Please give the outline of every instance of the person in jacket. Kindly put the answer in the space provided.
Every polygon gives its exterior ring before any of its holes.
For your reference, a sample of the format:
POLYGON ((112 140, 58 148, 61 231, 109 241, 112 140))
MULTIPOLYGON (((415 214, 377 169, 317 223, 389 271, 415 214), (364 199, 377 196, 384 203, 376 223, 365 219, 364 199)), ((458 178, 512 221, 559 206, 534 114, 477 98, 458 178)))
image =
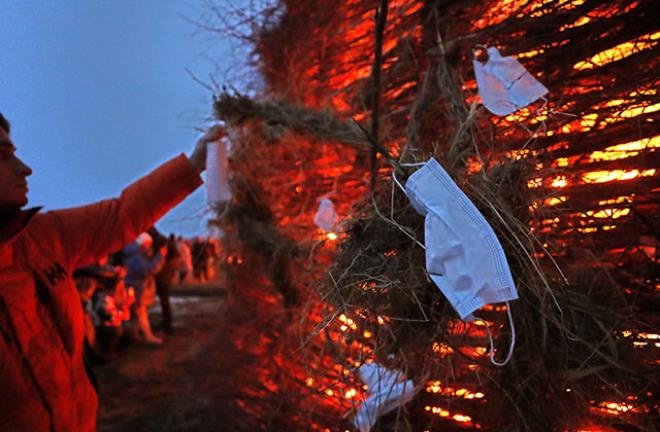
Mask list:
POLYGON ((116 358, 118 346, 125 329, 124 324, 132 318, 130 309, 135 300, 134 292, 124 285, 125 269, 121 267, 103 266, 103 277, 97 285, 97 289, 92 299, 91 311, 95 327, 96 340, 95 350, 103 361, 116 358))
POLYGON ((87 432, 96 430, 97 396, 83 361, 83 315, 79 296, 72 278, 72 270, 94 263, 111 252, 121 249, 192 192, 202 183, 200 176, 205 167, 207 143, 216 139, 220 133, 220 127, 211 128, 197 143, 189 157, 183 154, 170 160, 123 190, 119 197, 76 208, 39 213, 39 208, 22 209, 27 203, 27 178, 33 171, 15 155, 16 148, 10 137, 10 123, 0 113, 0 390, 0 430, 4 432, 20 431, 47 432, 87 432))
POLYGON ((190 247, 187 240, 180 236, 179 235, 177 242, 177 246, 180 257, 181 264, 179 269, 178 280, 179 285, 181 285, 185 282, 188 275, 192 273, 192 256, 190 247))
POLYGON ((83 313, 84 331, 84 353, 85 359, 91 363, 101 360, 97 350, 97 336, 92 307, 93 299, 99 287, 106 278, 110 277, 109 268, 96 264, 73 270, 72 276, 80 297, 81 305, 83 313))
POLYGON ((155 296, 156 286, 155 277, 164 264, 166 251, 164 247, 154 251, 152 236, 146 232, 139 234, 136 240, 124 248, 124 262, 127 272, 125 279, 125 284, 133 288, 136 300, 133 307, 141 339, 148 343, 158 345, 162 344, 162 339, 153 334, 149 320, 147 308, 155 302, 155 296))
POLYGON ((173 284, 180 268, 182 259, 180 255, 176 238, 173 233, 166 238, 161 235, 165 250, 165 256, 163 265, 159 271, 155 275, 156 292, 158 296, 161 309, 162 317, 161 327, 165 332, 169 333, 173 332, 172 311, 170 299, 173 284))

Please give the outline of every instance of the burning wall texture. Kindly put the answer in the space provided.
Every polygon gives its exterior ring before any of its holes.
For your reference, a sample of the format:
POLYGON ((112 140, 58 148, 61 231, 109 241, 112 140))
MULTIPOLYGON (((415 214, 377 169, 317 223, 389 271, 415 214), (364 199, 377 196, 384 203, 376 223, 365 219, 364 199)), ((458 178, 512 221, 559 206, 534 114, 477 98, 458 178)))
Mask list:
POLYGON ((654 0, 576 0, 298 1, 279 2, 277 24, 255 30, 255 50, 267 90, 256 99, 226 93, 216 100, 216 112, 234 133, 232 160, 234 201, 222 221, 228 233, 224 246, 235 256, 227 270, 237 305, 234 347, 251 352, 255 360, 239 372, 243 397, 237 398, 235 430, 351 430, 350 417, 366 392, 353 371, 364 361, 375 361, 403 371, 423 388, 406 408, 379 420, 376 430, 593 431, 653 430, 658 420, 658 260, 658 111, 658 19, 654 0), (427 160, 432 155, 439 160, 494 227, 508 257, 521 298, 511 305, 518 336, 512 362, 502 369, 488 362, 486 324, 495 332, 499 358, 505 355, 510 336, 504 306, 487 308, 475 324, 462 323, 424 272, 424 252, 414 239, 424 239, 423 222, 389 181, 395 165, 402 179, 411 172, 397 164, 427 160), (480 105, 472 68, 474 46, 497 46, 504 55, 513 55, 550 90, 547 102, 525 108, 503 119, 492 116, 480 105), (312 224, 320 196, 331 197, 342 222, 337 232, 325 233, 312 224))

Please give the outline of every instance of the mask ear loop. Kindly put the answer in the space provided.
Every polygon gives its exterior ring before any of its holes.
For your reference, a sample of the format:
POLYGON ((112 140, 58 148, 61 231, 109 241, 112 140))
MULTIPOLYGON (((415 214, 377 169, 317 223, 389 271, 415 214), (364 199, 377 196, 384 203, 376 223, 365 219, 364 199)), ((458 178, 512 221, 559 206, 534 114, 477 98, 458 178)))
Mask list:
MULTIPOLYGON (((414 241, 419 246, 426 251, 425 245, 418 240, 402 226, 394 219, 393 210, 392 212, 389 219, 385 219, 394 225, 401 231, 414 241)), ((396 172, 394 170, 392 173, 392 178, 395 184, 400 188, 403 193, 407 196, 406 191, 404 187, 399 181, 396 176, 396 172)), ((425 163, 420 163, 416 164, 404 164, 401 166, 415 166, 422 165, 425 163)), ((394 202, 394 185, 392 185, 391 201, 394 202)), ((393 209, 394 205, 392 203, 391 208, 393 209)))
MULTIPOLYGON (((400 182, 396 176, 396 171, 392 171, 392 177, 394 182, 407 197, 407 193, 405 188, 400 182)), ((424 165, 428 162, 419 162, 417 163, 407 163, 399 164, 403 167, 419 167, 424 165)), ((390 216, 391 222, 401 229, 401 227, 394 219, 393 212, 390 216)), ((392 186, 391 206, 392 210, 394 207, 393 203, 394 199, 394 189, 392 186)), ((415 242, 424 249, 427 248, 415 238, 415 242)), ((410 236, 408 232, 406 234, 410 236)))
POLYGON ((502 362, 498 362, 495 358, 494 347, 494 343, 491 331, 485 320, 481 319, 486 323, 486 330, 489 341, 489 356, 491 363, 497 366, 501 367, 506 365, 511 360, 515 344, 516 336, 515 330, 515 326, 513 320, 510 306, 508 301, 506 302, 507 310, 508 320, 510 324, 511 334, 511 341, 508 353, 506 357, 502 362))
POLYGON ((392 171, 392 178, 395 183, 400 189, 404 194, 406 193, 405 188, 399 181, 397 178, 396 173, 395 171, 392 171))
MULTIPOLYGON (((396 184, 407 197, 407 194, 404 186, 401 184, 396 176, 396 171, 392 171, 392 176, 393 180, 396 184)), ((406 163, 400 164, 400 166, 405 167, 417 167, 425 165, 428 162, 420 162, 416 163, 406 163)))

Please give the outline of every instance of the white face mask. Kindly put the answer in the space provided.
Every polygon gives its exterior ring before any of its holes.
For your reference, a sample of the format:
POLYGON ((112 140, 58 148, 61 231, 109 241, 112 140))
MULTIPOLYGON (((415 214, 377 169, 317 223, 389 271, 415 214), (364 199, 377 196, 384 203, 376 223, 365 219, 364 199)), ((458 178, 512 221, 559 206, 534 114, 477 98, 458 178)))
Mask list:
MULTIPOLYGON (((451 304, 462 320, 471 321, 475 319, 473 312, 488 304, 511 301, 519 297, 503 250, 492 228, 474 205, 453 181, 449 175, 435 159, 431 158, 424 166, 410 176, 405 186, 405 192, 416 211, 425 217, 426 268, 430 278, 451 304)), ((495 363, 492 357, 492 340, 491 343, 491 359, 495 363)))
POLYGON ((366 363, 361 365, 358 371, 361 381, 368 386, 369 397, 361 404, 352 423, 362 432, 369 432, 376 421, 379 417, 388 413, 408 402, 413 398, 417 391, 412 380, 405 380, 401 372, 388 370, 384 367, 374 363, 366 363))
POLYGON ((334 208, 333 202, 328 198, 323 197, 320 201, 319 207, 314 217, 314 223, 323 230, 327 232, 332 232, 335 230, 338 218, 334 208))
POLYGON ((479 93, 484 106, 492 113, 499 116, 505 116, 541 98, 548 93, 548 89, 536 79, 513 57, 502 57, 496 47, 487 48, 488 59, 485 64, 473 58, 473 64, 479 93))
POLYGON ((206 174, 207 201, 211 204, 226 202, 231 200, 231 193, 228 181, 228 169, 227 142, 225 137, 215 142, 208 142, 207 147, 206 174))

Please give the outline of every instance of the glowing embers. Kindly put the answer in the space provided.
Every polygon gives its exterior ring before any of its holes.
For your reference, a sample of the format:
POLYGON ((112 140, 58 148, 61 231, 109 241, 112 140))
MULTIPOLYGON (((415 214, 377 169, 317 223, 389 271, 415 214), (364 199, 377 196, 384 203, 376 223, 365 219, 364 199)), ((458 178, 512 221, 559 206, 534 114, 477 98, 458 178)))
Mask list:
POLYGON ((655 136, 653 137, 608 147, 601 151, 597 151, 593 152, 588 155, 590 161, 594 162, 601 161, 609 161, 623 159, 630 157, 636 156, 643 151, 653 151, 660 146, 660 136, 655 136))
POLYGON ((551 183, 550 186, 554 188, 562 188, 567 186, 568 184, 568 180, 566 176, 560 175, 554 178, 551 183))
MULTIPOLYGON (((336 111, 364 117, 364 113, 356 112, 355 89, 360 83, 369 79, 372 74, 375 37, 375 25, 372 8, 365 8, 357 2, 347 2, 341 23, 337 26, 336 31, 329 35, 322 50, 321 67, 315 65, 307 74, 317 79, 317 84, 324 89, 330 90, 330 102, 336 111)), ((403 39, 421 40, 422 26, 419 19, 414 18, 424 6, 423 2, 411 2, 403 0, 390 1, 386 28, 382 44, 383 60, 382 69, 387 70, 399 61, 397 57, 397 48, 403 39)), ((385 100, 398 98, 406 90, 405 85, 394 89, 385 89, 392 93, 383 95, 385 100)))
POLYGON ((534 17, 540 17, 549 14, 556 13, 555 8, 566 10, 572 10, 581 5, 585 3, 585 0, 539 0, 531 2, 529 10, 530 15, 534 17))
MULTIPOLYGON (((656 169, 616 169, 612 170, 606 170, 590 171, 580 175, 577 183, 584 184, 590 184, 605 183, 619 181, 625 181, 643 177, 653 177, 656 173, 656 169)), ((528 188, 538 188, 545 184, 552 188, 561 189, 566 187, 575 182, 574 178, 569 179, 566 175, 557 175, 548 180, 538 177, 528 180, 527 184, 528 188)), ((549 205, 557 205, 564 201, 558 200, 554 198, 550 198, 549 205)))
MULTIPOLYGON (((568 201, 569 198, 566 196, 555 196, 547 198, 543 201, 543 205, 550 206, 556 206, 564 203, 568 201)), ((535 208, 538 208, 538 205, 536 205, 535 208)))
MULTIPOLYGON (((626 397, 624 401, 591 401, 592 407, 589 409, 594 413, 602 415, 616 416, 620 416, 628 414, 649 414, 649 408, 640 402, 638 396, 631 395, 626 397)), ((652 397, 652 393, 648 396, 652 397)))
MULTIPOLYGON (((430 381, 426 387, 426 392, 432 394, 445 396, 445 397, 471 400, 476 399, 482 399, 486 396, 480 392, 473 392, 467 389, 463 388, 444 387, 440 381, 430 381)), ((424 409, 428 413, 459 424, 462 426, 473 427, 480 430, 481 425, 473 422, 473 418, 466 414, 450 410, 448 403, 447 407, 426 405, 424 409)))
POLYGON ((342 323, 340 326, 340 330, 345 332, 346 331, 350 329, 354 331, 358 329, 357 325, 355 323, 352 319, 348 317, 344 314, 341 314, 338 318, 341 323, 342 323))
POLYGON ((574 65, 574 69, 583 70, 592 69, 596 67, 600 67, 613 62, 618 61, 645 50, 653 49, 657 44, 657 40, 660 39, 660 31, 655 33, 644 35, 632 41, 625 42, 603 51, 596 54, 586 61, 580 61, 574 65))
POLYGON ((461 423, 472 423, 472 419, 470 416, 462 414, 452 414, 449 410, 434 406, 426 406, 425 409, 426 411, 439 416, 440 417, 450 419, 456 422, 461 423))
POLYGON ((534 1, 524 0, 497 0, 489 3, 481 14, 482 18, 474 22, 473 29, 483 29, 487 27, 496 25, 513 16, 521 17, 530 16, 536 18, 555 13, 557 8, 567 10, 571 10, 578 6, 583 4, 586 0, 538 0, 534 1))
POLYGON ((358 393, 356 389, 352 388, 351 388, 344 393, 344 397, 347 399, 353 399, 358 393))
MULTIPOLYGON (((656 91, 653 89, 645 89, 631 92, 622 98, 613 99, 601 102, 592 106, 591 111, 578 116, 573 120, 564 124, 556 130, 556 134, 570 134, 578 132, 584 132, 592 130, 601 130, 611 125, 619 122, 646 115, 647 118, 640 120, 650 122, 654 119, 647 115, 660 111, 660 103, 654 103, 656 99, 656 91)), ((575 89, 569 92, 579 95, 579 89, 575 89)), ((547 131, 552 132, 549 136, 554 134, 554 131, 547 131)))
POLYGON ((610 219, 617 219, 630 214, 630 208, 603 208, 605 209, 594 210, 590 210, 583 213, 583 217, 587 218, 610 219))
POLYGON ((577 231, 583 234, 595 233, 599 231, 609 231, 614 229, 618 226, 613 222, 620 218, 630 215, 631 212, 629 208, 604 208, 602 209, 586 211, 580 214, 582 220, 579 227, 577 227, 577 231), (592 226, 599 220, 604 221, 613 221, 606 225, 592 226))
POLYGON ((625 413, 633 409, 633 405, 628 403, 605 402, 601 402, 597 407, 609 414, 614 414, 625 413))
POLYGON ((406 90, 413 89, 417 86, 417 81, 408 81, 397 87, 388 90, 383 94, 383 98, 387 100, 393 100, 399 98, 406 90))
POLYGON ((649 114, 660 110, 660 103, 650 103, 658 99, 655 98, 657 91, 654 89, 640 89, 630 93, 626 98, 614 99, 608 101, 595 107, 596 109, 601 110, 609 108, 611 112, 607 115, 607 119, 630 119, 645 114, 649 114))
POLYGON ((619 333, 623 338, 632 340, 632 346, 639 349, 648 348, 660 348, 660 334, 644 332, 634 333, 628 330, 624 330, 619 333))
POLYGON ((455 353, 454 349, 450 346, 446 344, 442 343, 434 342, 432 346, 432 351, 440 356, 440 358, 444 358, 455 353))
POLYGON ((492 2, 485 8, 481 19, 475 21, 473 25, 473 29, 482 29, 502 22, 519 11, 520 11, 522 6, 527 3, 526 0, 498 0, 492 2))
POLYGON ((481 392, 474 392, 466 388, 459 388, 448 386, 443 386, 441 381, 437 380, 429 381, 425 389, 427 393, 429 393, 465 399, 469 400, 474 399, 481 399, 485 397, 485 394, 481 392))
MULTIPOLYGON (((487 341, 487 333, 486 328, 488 323, 480 319, 476 319, 471 322, 465 322, 458 319, 450 321, 447 326, 447 333, 454 341, 451 346, 447 344, 435 342, 432 346, 432 350, 437 353, 441 358, 455 354, 455 350, 462 356, 471 359, 480 359, 486 355, 488 351, 487 347, 480 344, 487 341), (460 339, 459 343, 456 338, 460 339)), ((488 310, 487 305, 480 310, 488 310)))
POLYGON ((243 264, 243 257, 239 254, 228 254, 225 260, 228 265, 239 265, 243 264))
POLYGON ((656 169, 644 169, 646 170, 633 169, 627 170, 623 169, 607 170, 589 172, 583 175, 581 179, 584 183, 603 183, 615 181, 622 181, 634 179, 638 177, 647 177, 654 176, 656 172, 656 169))
POLYGON ((396 281, 392 281, 386 278, 375 275, 370 279, 357 282, 357 287, 359 290, 367 292, 384 294, 389 292, 398 282, 396 281))
POLYGON ((561 32, 569 29, 578 27, 586 24, 590 22, 591 18, 587 16, 582 16, 572 23, 561 26, 559 30, 561 32))
MULTIPOLYGON (((588 14, 580 17, 572 23, 561 26, 559 30, 560 32, 587 24, 594 19, 603 18, 610 18, 619 15, 623 15, 628 13, 638 6, 640 2, 634 2, 622 8, 621 4, 608 5, 605 1, 602 6, 588 12, 588 14)), ((585 2, 580 2, 581 4, 585 2)))

